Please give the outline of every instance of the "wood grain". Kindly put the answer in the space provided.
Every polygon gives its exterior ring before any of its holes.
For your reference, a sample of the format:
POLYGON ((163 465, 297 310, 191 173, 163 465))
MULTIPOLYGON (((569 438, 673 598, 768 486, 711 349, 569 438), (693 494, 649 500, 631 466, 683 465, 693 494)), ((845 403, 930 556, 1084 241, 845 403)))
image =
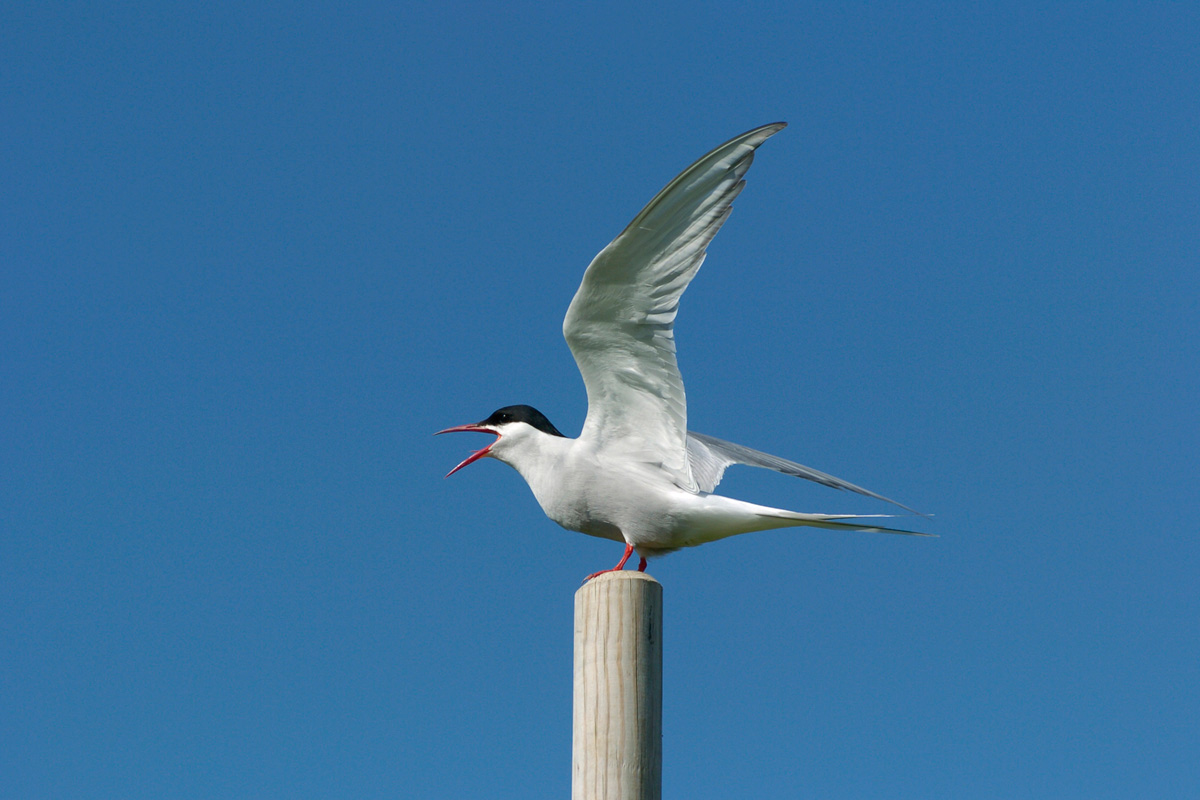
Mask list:
POLYGON ((589 581, 575 593, 572 800, 661 800, 662 729, 662 586, 644 572, 624 571, 603 574, 589 581))

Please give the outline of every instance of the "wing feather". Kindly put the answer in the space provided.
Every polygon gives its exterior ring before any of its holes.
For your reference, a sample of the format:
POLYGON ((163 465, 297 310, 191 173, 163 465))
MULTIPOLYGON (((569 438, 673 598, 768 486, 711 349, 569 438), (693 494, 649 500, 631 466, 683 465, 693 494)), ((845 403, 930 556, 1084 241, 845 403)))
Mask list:
POLYGON ((731 465, 738 464, 764 468, 813 481, 828 487, 854 492, 890 503, 920 516, 924 515, 898 502, 839 478, 809 467, 747 447, 695 432, 689 431, 687 445, 693 475, 701 491, 712 492, 719 483, 726 468, 731 465))
POLYGON ((564 319, 564 335, 582 374, 588 394, 588 415, 580 438, 592 441, 599 450, 619 451, 620 456, 660 465, 679 486, 690 491, 700 490, 688 458, 685 391, 675 356, 673 326, 681 296, 703 262, 707 246, 729 216, 732 203, 742 189, 756 148, 786 125, 777 123, 747 132, 712 150, 673 179, 589 265, 564 319))

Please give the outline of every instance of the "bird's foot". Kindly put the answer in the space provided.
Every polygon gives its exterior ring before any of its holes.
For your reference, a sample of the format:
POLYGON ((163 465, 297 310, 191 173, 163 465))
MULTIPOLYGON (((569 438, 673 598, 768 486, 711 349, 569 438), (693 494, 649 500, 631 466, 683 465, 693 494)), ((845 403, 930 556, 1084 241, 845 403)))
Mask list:
MULTIPOLYGON (((623 557, 614 568, 599 571, 591 574, 584 578, 582 583, 586 583, 600 575, 612 572, 621 571, 632 554, 634 549, 632 544, 627 543, 623 557)), ((641 556, 638 568, 638 572, 644 572, 648 563, 645 558, 641 556)))
POLYGON ((612 572, 621 571, 621 568, 613 568, 609 569, 603 570, 590 574, 583 579, 582 583, 586 583, 599 576, 605 574, 612 572))

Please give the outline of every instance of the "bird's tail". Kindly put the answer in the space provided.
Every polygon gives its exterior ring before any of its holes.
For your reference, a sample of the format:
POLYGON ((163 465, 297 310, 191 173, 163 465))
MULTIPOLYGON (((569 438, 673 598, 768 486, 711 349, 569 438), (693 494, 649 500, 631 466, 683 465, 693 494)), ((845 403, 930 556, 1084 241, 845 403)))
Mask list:
POLYGON ((897 534, 927 537, 936 537, 936 535, 858 522, 858 520, 883 518, 893 518, 897 515, 840 515, 803 513, 780 510, 773 510, 772 513, 759 513, 764 519, 779 522, 769 527, 806 526, 850 532, 863 532, 897 534))

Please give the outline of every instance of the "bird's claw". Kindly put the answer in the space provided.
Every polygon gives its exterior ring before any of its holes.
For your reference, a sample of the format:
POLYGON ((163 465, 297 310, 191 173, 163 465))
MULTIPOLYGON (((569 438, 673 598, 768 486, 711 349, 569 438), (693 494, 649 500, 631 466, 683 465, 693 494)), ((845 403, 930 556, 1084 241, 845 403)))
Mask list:
MULTIPOLYGON (((634 551, 633 544, 627 544, 623 557, 614 568, 599 571, 586 576, 582 581, 581 585, 586 583, 600 575, 612 572, 622 571, 626 563, 630 556, 634 551)), ((646 557, 640 557, 637 572, 645 572, 647 564, 646 557)))

